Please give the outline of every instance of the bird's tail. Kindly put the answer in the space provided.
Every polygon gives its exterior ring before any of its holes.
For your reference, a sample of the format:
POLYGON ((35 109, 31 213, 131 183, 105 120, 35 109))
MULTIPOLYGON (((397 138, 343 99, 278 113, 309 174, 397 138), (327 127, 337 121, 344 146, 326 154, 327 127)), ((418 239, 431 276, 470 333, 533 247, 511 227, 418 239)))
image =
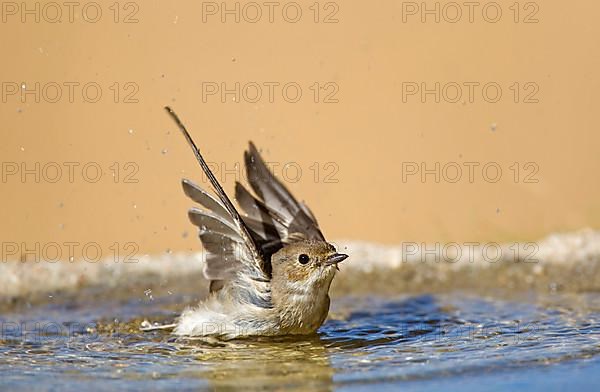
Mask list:
POLYGON ((158 330, 173 329, 175 328, 177 324, 165 324, 161 325, 157 324, 151 324, 149 321, 145 320, 141 323, 140 328, 140 330, 144 332, 148 332, 158 330))

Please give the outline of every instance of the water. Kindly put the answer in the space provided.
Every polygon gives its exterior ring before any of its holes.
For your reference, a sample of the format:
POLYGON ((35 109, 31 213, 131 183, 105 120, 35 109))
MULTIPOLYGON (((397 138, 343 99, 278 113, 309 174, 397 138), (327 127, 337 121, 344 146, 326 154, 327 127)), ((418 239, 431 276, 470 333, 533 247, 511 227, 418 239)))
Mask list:
POLYGON ((587 389, 600 384, 600 295, 595 293, 495 295, 491 297, 459 292, 430 295, 343 295, 335 297, 329 319, 316 336, 302 339, 256 339, 225 342, 177 339, 164 332, 140 333, 137 328, 143 319, 169 321, 185 306, 196 301, 192 292, 153 291, 150 297, 142 290, 106 296, 105 291, 86 289, 73 296, 55 296, 34 304, 21 303, 2 312, 2 340, 0 344, 0 390, 137 390, 177 389, 212 390, 216 388, 252 390, 288 388, 302 390, 362 390, 376 388, 386 390, 499 390, 518 387, 536 390, 587 389))

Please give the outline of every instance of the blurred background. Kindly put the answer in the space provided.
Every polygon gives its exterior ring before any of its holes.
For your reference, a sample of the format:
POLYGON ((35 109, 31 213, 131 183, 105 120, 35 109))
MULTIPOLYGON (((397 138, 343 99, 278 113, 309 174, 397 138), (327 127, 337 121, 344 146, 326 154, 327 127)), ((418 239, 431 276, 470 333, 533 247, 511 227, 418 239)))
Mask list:
POLYGON ((394 244, 404 241, 533 241, 550 233, 600 225, 598 170, 600 166, 598 121, 594 113, 599 101, 600 29, 595 20, 600 6, 591 0, 572 3, 547 2, 477 3, 473 6, 444 2, 286 2, 280 3, 168 1, 81 2, 71 6, 45 2, 2 2, 1 129, 2 180, 0 184, 3 260, 42 253, 45 245, 58 242, 64 260, 66 244, 76 243, 75 258, 79 258, 83 244, 96 244, 105 257, 113 252, 149 254, 200 249, 194 227, 188 222, 186 210, 194 204, 182 193, 180 182, 184 177, 209 186, 184 140, 162 108, 169 104, 180 115, 226 190, 232 194, 235 181, 244 179, 243 154, 249 140, 254 141, 276 173, 299 199, 305 200, 315 213, 327 238, 394 244))
POLYGON ((0 120, 0 390, 97 390, 99 385, 116 390, 238 389, 359 390, 375 387, 393 390, 494 390, 585 390, 600 382, 600 161, 597 111, 600 101, 600 4, 596 1, 298 1, 25 1, 0 1, 0 120), (140 333, 140 325, 169 324, 209 293, 202 274, 204 255, 186 211, 195 204, 181 191, 182 177, 210 188, 188 145, 163 108, 169 104, 183 120, 221 183, 232 197, 236 180, 244 182, 243 153, 252 140, 276 176, 313 210, 327 239, 350 256, 332 284, 329 318, 315 337, 277 341, 259 339, 227 345, 200 341, 174 341, 168 332, 140 333))

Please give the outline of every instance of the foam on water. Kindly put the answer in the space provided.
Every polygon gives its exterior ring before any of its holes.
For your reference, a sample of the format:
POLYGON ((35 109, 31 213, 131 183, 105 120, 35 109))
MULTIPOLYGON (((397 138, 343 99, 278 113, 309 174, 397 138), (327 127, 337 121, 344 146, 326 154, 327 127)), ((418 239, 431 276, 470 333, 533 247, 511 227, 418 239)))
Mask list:
MULTIPOLYGON (((553 234, 536 243, 502 244, 487 243, 476 245, 428 244, 406 243, 396 246, 387 246, 355 241, 336 241, 337 247, 352 256, 341 265, 342 271, 336 279, 335 288, 346 293, 357 292, 381 291, 388 288, 392 291, 420 291, 425 292, 433 290, 487 287, 576 291, 600 289, 600 275, 596 272, 600 263, 600 232, 587 229, 571 233, 553 234)), ((87 286, 117 287, 130 284, 134 281, 141 285, 170 278, 184 277, 201 274, 204 253, 169 253, 156 256, 140 256, 137 263, 115 263, 111 260, 95 263, 75 262, 10 262, 0 263, 0 298, 11 299, 60 291, 75 291, 87 286)))

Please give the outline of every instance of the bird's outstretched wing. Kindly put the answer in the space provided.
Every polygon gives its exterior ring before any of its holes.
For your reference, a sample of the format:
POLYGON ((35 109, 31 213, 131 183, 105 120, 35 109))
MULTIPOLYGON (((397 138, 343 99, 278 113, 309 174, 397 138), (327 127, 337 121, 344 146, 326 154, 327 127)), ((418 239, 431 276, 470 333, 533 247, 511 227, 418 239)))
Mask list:
POLYGON ((271 269, 269 261, 265 260, 260 247, 255 241, 253 232, 246 224, 224 191, 205 161, 185 127, 174 112, 167 107, 167 111, 177 124, 193 151, 199 163, 212 185, 217 196, 217 199, 185 178, 182 183, 185 194, 205 209, 193 208, 189 210, 189 217, 192 223, 199 228, 199 237, 205 249, 208 253, 204 269, 204 276, 211 281, 210 291, 216 291, 223 287, 224 282, 231 279, 235 279, 239 291, 252 303, 270 306, 268 287, 264 283, 269 282, 271 269))
POLYGON ((315 240, 326 241, 313 214, 305 204, 297 201, 287 188, 276 178, 267 166, 252 142, 250 142, 248 151, 244 153, 247 179, 256 196, 252 195, 243 185, 237 182, 235 192, 237 201, 246 214, 244 218, 256 243, 260 246, 265 259, 270 261, 270 256, 278 250, 285 244, 301 240, 315 240))

